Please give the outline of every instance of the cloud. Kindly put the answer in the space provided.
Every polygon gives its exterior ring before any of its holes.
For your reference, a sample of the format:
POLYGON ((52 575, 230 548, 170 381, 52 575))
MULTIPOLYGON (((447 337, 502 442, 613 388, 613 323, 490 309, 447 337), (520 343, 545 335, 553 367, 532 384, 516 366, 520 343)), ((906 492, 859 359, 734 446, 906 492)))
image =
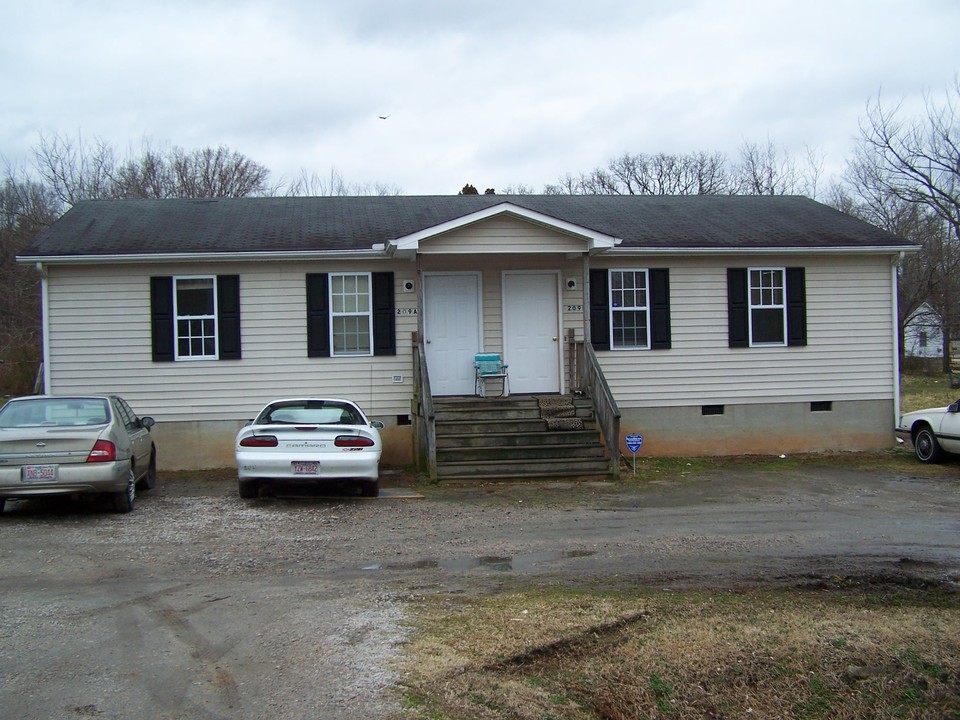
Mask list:
POLYGON ((865 7, 854 0, 755 3, 744 0, 664 2, 492 2, 471 4, 425 0, 333 2, 103 2, 84 5, 38 0, 9 8, 7 41, 0 50, 0 68, 9 82, 0 119, 0 151, 9 161, 27 158, 41 131, 101 138, 120 150, 138 146, 144 137, 189 148, 224 144, 270 167, 275 178, 296 176, 302 169, 324 175, 335 166, 349 182, 388 182, 412 193, 452 193, 467 181, 483 187, 523 183, 538 189, 567 172, 585 172, 624 152, 735 151, 745 141, 778 143, 797 151, 808 145, 841 157, 850 152, 866 102, 879 91, 917 103, 923 92, 945 88, 957 71, 952 42, 960 25, 960 5, 950 0, 904 3, 886 0, 865 7))

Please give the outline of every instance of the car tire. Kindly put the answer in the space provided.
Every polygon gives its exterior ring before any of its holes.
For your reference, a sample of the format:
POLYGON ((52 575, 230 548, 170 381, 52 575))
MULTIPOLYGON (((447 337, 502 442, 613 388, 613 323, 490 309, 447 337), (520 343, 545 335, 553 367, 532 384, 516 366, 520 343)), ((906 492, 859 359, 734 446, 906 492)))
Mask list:
POLYGON ((238 480, 238 486, 239 496, 244 499, 253 499, 258 497, 259 493, 259 482, 255 480, 238 480))
POLYGON ((151 452, 149 464, 147 472, 137 483, 137 490, 148 490, 153 489, 156 485, 157 478, 156 459, 155 452, 151 452))
POLYGON ((364 482, 361 486, 361 493, 362 497, 379 497, 379 480, 369 482, 364 482))
POLYGON ((931 427, 926 424, 915 431, 913 435, 913 443, 916 456, 922 463, 939 463, 943 458, 943 451, 931 427))
POLYGON ((119 513, 130 513, 134 508, 136 492, 136 482, 132 468, 131 468, 125 490, 113 494, 113 506, 115 511, 119 513))

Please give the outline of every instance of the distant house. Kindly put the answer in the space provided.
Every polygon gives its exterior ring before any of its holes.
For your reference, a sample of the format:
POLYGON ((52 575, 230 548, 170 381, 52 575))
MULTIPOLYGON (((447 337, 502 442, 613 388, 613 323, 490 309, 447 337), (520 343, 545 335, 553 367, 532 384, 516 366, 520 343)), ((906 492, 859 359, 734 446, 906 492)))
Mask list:
POLYGON ((579 358, 587 347, 619 413, 620 443, 630 433, 642 433, 645 455, 695 455, 879 448, 892 444, 897 402, 896 258, 914 246, 871 225, 803 197, 462 195, 422 197, 359 197, 80 201, 17 258, 42 274, 45 382, 48 393, 117 392, 142 413, 152 415, 165 469, 231 466, 233 435, 265 401, 286 395, 345 396, 357 400, 370 415, 385 422, 385 464, 410 463, 424 400, 417 357, 423 356, 431 397, 474 395, 474 353, 499 351, 507 360, 513 395, 571 394, 584 390, 579 358))
POLYGON ((943 357, 943 323, 940 314, 927 303, 923 304, 907 317, 904 327, 904 351, 906 356, 931 359, 943 357))

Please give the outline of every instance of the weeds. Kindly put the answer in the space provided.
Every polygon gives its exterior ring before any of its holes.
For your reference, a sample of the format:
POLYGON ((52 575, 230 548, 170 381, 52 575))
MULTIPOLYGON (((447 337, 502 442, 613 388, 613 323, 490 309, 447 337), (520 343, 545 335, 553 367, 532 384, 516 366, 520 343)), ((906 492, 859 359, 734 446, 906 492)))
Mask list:
POLYGON ((839 585, 827 590, 759 591, 719 593, 622 593, 557 590, 534 590, 481 598, 451 598, 426 601, 418 610, 420 630, 409 651, 408 689, 421 699, 411 717, 458 718, 555 718, 562 720, 711 717, 778 717, 815 718, 854 717, 960 718, 960 597, 946 590, 891 588, 872 583, 839 585))

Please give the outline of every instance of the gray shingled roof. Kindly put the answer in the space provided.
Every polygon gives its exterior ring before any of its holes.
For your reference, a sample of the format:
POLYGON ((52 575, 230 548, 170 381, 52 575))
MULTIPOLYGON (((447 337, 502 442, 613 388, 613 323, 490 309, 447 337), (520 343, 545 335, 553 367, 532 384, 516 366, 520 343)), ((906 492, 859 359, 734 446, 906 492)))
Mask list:
POLYGON ((789 248, 859 248, 910 249, 911 244, 880 229, 807 198, 792 196, 578 196, 574 195, 464 196, 429 196, 127 200, 87 201, 78 203, 20 254, 21 258, 158 254, 364 250, 448 222, 505 201, 553 218, 621 239, 621 248, 736 249, 789 248))

